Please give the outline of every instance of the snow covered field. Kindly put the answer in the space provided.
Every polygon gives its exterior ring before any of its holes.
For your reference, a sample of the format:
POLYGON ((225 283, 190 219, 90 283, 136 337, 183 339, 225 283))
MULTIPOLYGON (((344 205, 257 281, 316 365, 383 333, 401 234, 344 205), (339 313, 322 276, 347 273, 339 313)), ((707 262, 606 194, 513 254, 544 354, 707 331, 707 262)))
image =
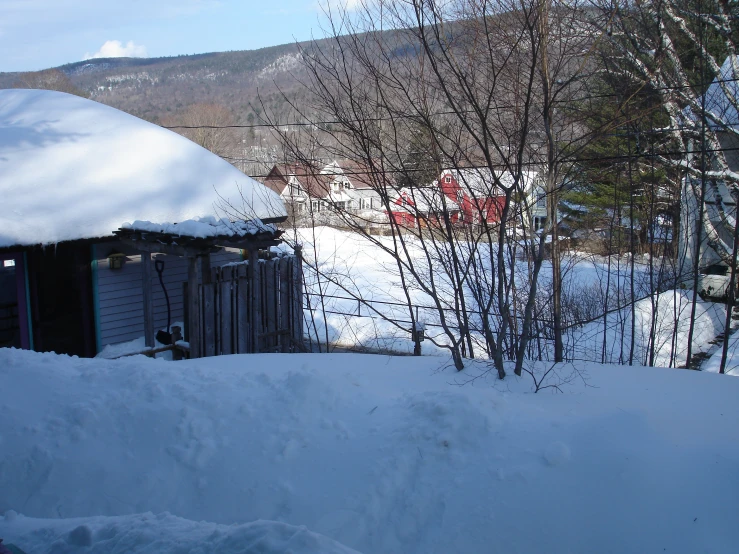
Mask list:
MULTIPOLYGON (((440 344, 448 344, 448 339, 438 325, 439 317, 428 295, 408 281, 403 285, 393 258, 376 245, 358 234, 326 227, 302 230, 288 239, 303 243, 303 254, 309 261, 305 268, 312 309, 305 328, 313 339, 352 348, 359 347, 409 353, 414 350, 409 331, 411 325, 407 307, 406 290, 414 306, 421 306, 417 313, 421 321, 425 321, 427 335, 436 339, 440 344), (321 277, 319 284, 313 266, 317 267, 321 277), (358 302, 357 297, 369 302, 369 306, 358 302)), ((564 289, 575 302, 583 298, 585 304, 594 297, 601 298, 609 290, 608 308, 613 311, 605 318, 600 317, 602 309, 592 314, 597 320, 583 326, 568 329, 564 335, 567 359, 614 363, 628 363, 631 340, 631 307, 626 299, 631 268, 628 258, 613 258, 610 268, 605 258, 575 253, 564 259, 564 289), (616 311, 619 301, 624 307, 616 311), (614 291, 620 289, 621 299, 614 291)), ((635 305, 634 363, 638 364, 676 367, 685 364, 692 295, 687 291, 671 290, 649 297, 648 259, 635 264, 635 297, 640 299, 635 305)), ((704 352, 711 346, 707 344, 723 331, 725 310, 722 304, 698 301, 693 352, 704 352)), ((422 249, 409 240, 408 250, 417 265, 425 263, 422 249)), ((423 354, 445 355, 447 351, 427 341, 423 343, 423 354)), ((551 279, 551 265, 545 261, 541 277, 542 296, 547 297, 543 289, 551 279)), ((378 237, 387 247, 392 247, 392 237, 378 237)), ((484 348, 478 348, 477 357, 485 357, 484 348)))
POLYGON ((739 380, 703 373, 655 368, 582 365, 588 385, 577 379, 560 394, 548 390, 532 395, 530 378, 496 381, 479 362, 457 375, 444 357, 392 357, 352 354, 247 355, 174 362, 135 357, 118 360, 87 359, 0 349, 0 515, 0 537, 31 553, 134 552, 198 553, 347 552, 381 553, 518 552, 634 552, 734 552, 739 540, 735 506, 739 493, 739 380))

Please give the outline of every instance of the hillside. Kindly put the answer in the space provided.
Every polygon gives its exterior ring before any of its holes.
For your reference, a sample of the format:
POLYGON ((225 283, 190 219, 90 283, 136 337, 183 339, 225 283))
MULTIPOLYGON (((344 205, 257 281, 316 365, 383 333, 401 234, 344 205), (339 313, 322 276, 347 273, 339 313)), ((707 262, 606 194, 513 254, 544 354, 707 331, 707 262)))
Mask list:
MULTIPOLYGON (((297 78, 302 74, 298 44, 287 44, 257 50, 213 53, 160 58, 122 58, 94 59, 65 65, 57 68, 68 76, 73 84, 93 99, 154 122, 158 122, 192 104, 204 102, 221 104, 229 108, 240 122, 247 122, 259 92, 268 108, 279 114, 283 101, 277 91, 278 87, 292 97, 298 94, 297 78)), ((11 88, 17 86, 23 74, 18 73, 0 73, 0 88, 11 88)))

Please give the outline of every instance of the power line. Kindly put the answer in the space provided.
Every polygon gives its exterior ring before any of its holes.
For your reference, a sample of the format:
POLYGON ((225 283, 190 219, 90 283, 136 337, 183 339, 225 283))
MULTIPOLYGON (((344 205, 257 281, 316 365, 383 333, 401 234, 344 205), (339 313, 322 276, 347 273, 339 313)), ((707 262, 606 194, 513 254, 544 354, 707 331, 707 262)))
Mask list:
MULTIPOLYGON (((221 125, 175 125, 169 126, 161 125, 161 127, 171 130, 180 129, 190 130, 205 129, 209 130, 236 129, 276 128, 285 127, 318 127, 329 125, 341 125, 349 123, 361 123, 391 121, 406 119, 420 119, 427 117, 450 115, 475 114, 477 110, 449 110, 422 115, 400 114, 394 116, 372 117, 360 119, 331 120, 327 121, 303 121, 279 123, 264 123, 221 125)), ((616 93, 596 95, 571 99, 555 100, 554 103, 577 103, 595 99, 630 96, 616 93)), ((691 85, 683 85, 671 87, 658 87, 646 89, 641 89, 633 94, 650 94, 661 91, 671 90, 692 89, 691 85)), ((495 111, 516 109, 521 107, 512 103, 511 105, 495 106, 495 111)), ((718 83, 724 83, 739 82, 739 77, 730 79, 714 80, 709 84, 718 83)), ((706 84, 701 82, 700 87, 706 84)))
MULTIPOLYGON (((739 151, 739 147, 727 148, 700 150, 683 150, 671 152, 656 152, 632 155, 602 156, 595 157, 562 159, 559 163, 575 164, 590 161, 608 161, 676 156, 683 156, 690 154, 739 151)), ((342 174, 346 176, 371 176, 399 174, 405 174, 429 171, 425 169, 408 169, 369 170, 365 171, 355 170, 342 170, 342 174)), ((518 167, 522 166, 529 167, 541 167, 543 162, 530 161, 513 164, 498 164, 479 166, 466 166, 451 169, 461 169, 482 170, 497 169, 508 170, 511 166, 518 167)), ((329 176, 334 174, 324 174, 318 171, 295 175, 299 177, 316 177, 324 175, 329 176)), ((264 161, 253 161, 249 163, 262 163, 276 165, 299 165, 294 162, 284 162, 280 164, 264 161)), ((254 179, 265 178, 269 175, 248 175, 254 179)), ((237 158, 224 157, 224 159, 234 161, 242 161, 237 158)))

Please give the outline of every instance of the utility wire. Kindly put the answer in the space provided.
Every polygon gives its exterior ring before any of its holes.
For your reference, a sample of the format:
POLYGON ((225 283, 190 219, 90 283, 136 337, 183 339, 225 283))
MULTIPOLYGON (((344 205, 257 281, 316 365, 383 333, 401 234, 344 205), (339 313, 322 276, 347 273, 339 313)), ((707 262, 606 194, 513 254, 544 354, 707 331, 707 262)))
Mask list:
MULTIPOLYGON (((697 154, 703 152, 700 150, 682 150, 670 152, 657 152, 632 155, 603 156, 579 158, 562 159, 558 163, 579 163, 589 161, 607 161, 676 156, 683 156, 687 154, 697 154)), ((375 175, 404 174, 429 171, 425 169, 409 169, 389 169, 385 171, 377 171, 345 170, 341 173, 346 176, 362 176, 375 175)), ((468 170, 466 169, 476 170, 500 169, 507 170, 512 166, 541 167, 542 162, 530 161, 513 164, 498 164, 479 166, 467 166, 450 169, 468 170)), ((319 171, 296 174, 297 177, 316 177, 324 175, 329 176, 334 174, 329 173, 324 174, 319 171)), ((278 164, 267 161, 251 160, 247 163, 263 163, 268 165, 301 165, 294 162, 285 162, 278 164)), ((706 149, 705 153, 718 152, 728 152, 739 151, 739 147, 718 149, 706 149)), ((220 156, 228 161, 244 161, 244 159, 220 156)), ((256 179, 269 177, 265 175, 249 175, 249 177, 256 179)))
MULTIPOLYGON (((161 127, 172 130, 179 129, 246 129, 292 127, 318 127, 328 125, 336 125, 350 123, 365 123, 370 122, 393 121, 404 119, 419 119, 420 115, 406 114, 397 114, 399 115, 348 120, 310 121, 297 122, 275 123, 236 124, 228 125, 176 125, 168 126, 162 125, 161 127)), ((554 103, 575 103, 595 99, 626 96, 622 94, 610 93, 601 95, 594 95, 580 98, 555 100, 554 103)), ((635 94, 650 94, 660 91, 671 90, 691 89, 695 87, 688 85, 683 85, 672 87, 659 87, 639 90, 635 94)), ((474 110, 448 110, 425 115, 425 117, 478 113, 474 110)), ((496 111, 516 109, 521 106, 513 105, 494 106, 496 111)), ((738 82, 739 78, 731 78, 733 79, 714 80, 710 83, 725 83, 738 82)), ((705 86, 704 82, 695 86, 705 86)))

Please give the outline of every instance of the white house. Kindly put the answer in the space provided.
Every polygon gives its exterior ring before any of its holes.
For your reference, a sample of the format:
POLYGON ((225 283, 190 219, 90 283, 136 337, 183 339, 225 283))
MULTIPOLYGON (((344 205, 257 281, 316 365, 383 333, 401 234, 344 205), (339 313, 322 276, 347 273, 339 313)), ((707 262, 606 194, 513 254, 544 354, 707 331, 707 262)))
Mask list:
MULTIPOLYGON (((724 61, 719 75, 709 87, 705 94, 706 124, 707 132, 715 136, 727 167, 720 167, 716 156, 709 153, 708 168, 705 177, 705 203, 703 217, 700 223, 700 250, 696 244, 700 194, 704 179, 695 174, 687 176, 683 182, 681 209, 679 252, 686 286, 691 284, 695 253, 699 252, 700 289, 712 296, 720 297, 725 294, 728 283, 734 231, 737 218, 736 206, 739 199, 739 96, 739 57, 732 55, 724 61)), ((685 110, 686 120, 700 129, 699 119, 689 110, 685 110)), ((700 150, 698 145, 688 150, 700 150)))
POLYGON ((380 197, 372 181, 370 171, 353 162, 345 162, 341 164, 333 160, 330 164, 285 164, 275 165, 265 179, 264 184, 278 194, 295 216, 299 217, 308 213, 315 215, 325 212, 340 212, 356 214, 367 212, 381 212, 382 208, 380 197))

